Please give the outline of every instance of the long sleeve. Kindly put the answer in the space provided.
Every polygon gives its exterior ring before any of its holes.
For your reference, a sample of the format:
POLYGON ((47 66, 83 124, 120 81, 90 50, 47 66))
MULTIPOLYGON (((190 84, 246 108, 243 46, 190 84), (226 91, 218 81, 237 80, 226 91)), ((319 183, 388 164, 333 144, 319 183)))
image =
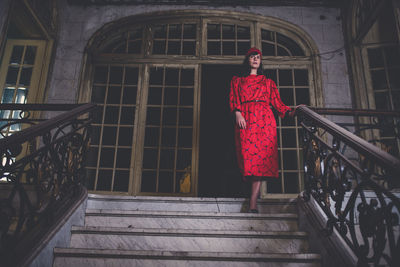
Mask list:
POLYGON ((270 79, 267 79, 267 86, 269 86, 271 91, 270 100, 270 102, 274 108, 278 111, 280 117, 282 118, 284 117, 286 112, 292 110, 282 102, 279 94, 278 90, 274 81, 270 79))
POLYGON ((231 86, 229 98, 230 100, 230 108, 231 112, 237 111, 235 110, 241 111, 241 104, 239 92, 239 84, 240 78, 238 77, 234 76, 231 81, 231 86))

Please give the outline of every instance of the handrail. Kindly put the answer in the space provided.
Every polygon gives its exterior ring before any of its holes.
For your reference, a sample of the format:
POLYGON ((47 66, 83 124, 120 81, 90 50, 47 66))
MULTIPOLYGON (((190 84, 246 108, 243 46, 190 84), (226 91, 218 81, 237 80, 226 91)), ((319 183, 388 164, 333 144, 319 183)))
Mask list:
POLYGON ((57 228, 57 223, 61 221, 82 198, 85 194, 86 174, 85 170, 86 154, 90 138, 91 126, 91 114, 97 106, 93 104, 67 105, 33 104, 23 106, 16 104, 0 104, 0 110, 22 110, 30 115, 30 111, 66 111, 61 114, 40 122, 27 116, 7 123, 0 127, 1 131, 10 134, 7 130, 16 125, 25 125, 30 126, 0 139, 0 176, 2 189, 0 193, 0 265, 12 266, 27 265, 40 248, 40 243, 57 228))
MULTIPOLYGON (((398 175, 400 174, 400 160, 386 152, 371 144, 365 140, 348 131, 341 127, 324 117, 313 111, 309 108, 305 106, 299 106, 297 110, 296 109, 296 114, 305 116, 310 119, 314 121, 318 126, 321 126, 335 137, 343 141, 349 146, 358 152, 365 154, 371 159, 376 160, 381 164, 387 168, 391 170, 398 175)), ((398 114, 400 117, 400 113, 394 111, 393 114, 398 114)), ((375 114, 384 114, 382 113, 378 112, 375 114)), ((329 114, 333 114, 335 112, 329 113, 329 114)), ((367 112, 365 110, 365 115, 367 112)), ((324 113, 328 114, 328 112, 324 113)), ((388 114, 389 112, 385 113, 388 114)))
POLYGON ((34 136, 42 135, 50 130, 56 126, 60 125, 60 124, 65 122, 70 121, 83 114, 88 112, 97 106, 89 103, 87 104, 80 105, 68 112, 60 114, 51 119, 42 122, 33 126, 29 127, 29 131, 21 131, 17 132, 10 136, 6 138, 0 139, 0 151, 4 150, 11 143, 21 143, 25 142, 34 136))
MULTIPOLYGON (((316 112, 333 115, 376 116, 388 115, 389 112, 357 110, 330 109, 320 109, 300 106, 295 110, 303 130, 303 148, 304 180, 305 188, 302 196, 306 202, 312 197, 320 206, 327 218, 325 233, 332 234, 334 227, 358 258, 357 266, 369 266, 369 264, 395 266, 400 260, 399 248, 400 242, 395 230, 399 226, 400 204, 399 195, 395 194, 391 187, 400 185, 400 160, 334 123, 316 112), (357 154, 355 158, 348 158, 344 152, 340 150, 341 145, 350 147, 354 150, 349 154, 357 154), (332 144, 328 144, 327 140, 331 140, 332 144), (327 138, 321 137, 328 134, 327 138)), ((391 116, 398 118, 398 112, 392 112, 391 116)))

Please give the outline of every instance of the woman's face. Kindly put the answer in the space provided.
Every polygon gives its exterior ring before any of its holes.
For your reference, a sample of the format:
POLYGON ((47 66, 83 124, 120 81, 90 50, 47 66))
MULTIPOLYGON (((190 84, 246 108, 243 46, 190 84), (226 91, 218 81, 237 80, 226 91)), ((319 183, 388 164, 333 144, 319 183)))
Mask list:
POLYGON ((261 61, 260 55, 258 54, 254 54, 256 55, 250 55, 249 58, 249 64, 252 70, 253 69, 258 69, 260 65, 261 61))

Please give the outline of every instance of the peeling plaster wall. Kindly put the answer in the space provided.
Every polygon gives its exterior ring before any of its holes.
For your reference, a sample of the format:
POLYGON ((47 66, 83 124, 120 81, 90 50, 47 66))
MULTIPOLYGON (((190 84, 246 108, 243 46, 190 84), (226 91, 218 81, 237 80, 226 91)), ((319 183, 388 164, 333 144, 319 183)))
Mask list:
MULTIPOLYGON (((85 45, 93 34, 106 23, 128 16, 145 13, 159 11, 190 9, 208 9, 204 6, 176 6, 170 5, 166 6, 144 5, 96 6, 69 6, 66 0, 61 0, 60 5, 60 27, 59 40, 48 99, 48 103, 76 103, 78 85, 85 45)), ((297 25, 309 34, 316 44, 320 53, 335 50, 344 46, 342 27, 340 19, 340 9, 334 8, 308 7, 228 7, 212 7, 212 9, 253 13, 258 15, 274 17, 290 22, 297 25)), ((323 94, 325 107, 351 107, 351 98, 345 53, 341 52, 333 57, 329 54, 321 56, 321 65, 323 88, 323 94)))

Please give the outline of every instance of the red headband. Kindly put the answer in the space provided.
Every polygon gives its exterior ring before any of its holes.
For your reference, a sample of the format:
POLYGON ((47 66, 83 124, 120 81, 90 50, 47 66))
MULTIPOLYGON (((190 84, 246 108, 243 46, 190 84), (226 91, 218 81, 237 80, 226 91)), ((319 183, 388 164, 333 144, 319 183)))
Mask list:
POLYGON ((248 56, 252 53, 255 52, 260 55, 261 58, 262 56, 262 54, 260 50, 255 47, 250 48, 247 52, 246 55, 247 56, 248 56))

